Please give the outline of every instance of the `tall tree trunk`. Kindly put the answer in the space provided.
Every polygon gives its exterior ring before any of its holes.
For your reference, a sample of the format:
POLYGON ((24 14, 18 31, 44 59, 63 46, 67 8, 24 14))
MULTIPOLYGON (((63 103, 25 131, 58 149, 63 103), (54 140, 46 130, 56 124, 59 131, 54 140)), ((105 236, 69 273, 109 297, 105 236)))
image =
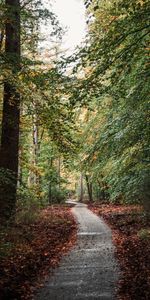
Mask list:
POLYGON ((94 201, 93 200, 92 185, 92 184, 89 180, 89 179, 88 175, 85 175, 87 186, 88 193, 89 199, 90 202, 94 201))
MULTIPOLYGON (((3 110, 2 127, 1 143, 0 156, 0 179, 0 210, 1 208, 0 217, 4 220, 8 220, 11 216, 15 210, 18 169, 19 139, 19 130, 20 108, 20 96, 16 89, 15 84, 6 80, 4 84, 3 110)), ((7 0, 5 1, 7 9, 6 15, 5 40, 5 51, 7 62, 9 62, 9 68, 11 69, 12 75, 16 75, 20 68, 20 0, 7 0)))
POLYGON ((81 172, 80 179, 80 196, 79 201, 82 202, 83 202, 83 192, 84 194, 83 187, 83 175, 81 172))
POLYGON ((59 190, 60 192, 61 184, 61 158, 59 155, 58 162, 58 184, 59 190))
POLYGON ((2 50, 4 37, 4 29, 2 28, 0 32, 0 52, 2 50))
MULTIPOLYGON (((49 185, 48 198, 48 203, 51 204, 52 204, 52 180, 50 179, 49 185)), ((50 169, 52 169, 53 165, 53 159, 51 156, 50 161, 50 169)))
POLYGON ((100 194, 99 195, 99 199, 102 200, 107 200, 107 192, 108 188, 107 183, 102 180, 101 181, 97 179, 97 181, 99 188, 100 194))
POLYGON ((41 178, 38 171, 38 162, 40 157, 40 153, 41 145, 44 133, 44 129, 39 130, 41 129, 40 128, 38 120, 38 116, 36 110, 36 104, 34 104, 34 109, 35 111, 33 116, 32 117, 32 127, 33 125, 32 132, 32 141, 30 154, 31 158, 31 164, 33 168, 34 166, 34 170, 31 169, 29 172, 28 181, 28 186, 30 187, 34 185, 37 185, 38 188, 40 188, 41 178))

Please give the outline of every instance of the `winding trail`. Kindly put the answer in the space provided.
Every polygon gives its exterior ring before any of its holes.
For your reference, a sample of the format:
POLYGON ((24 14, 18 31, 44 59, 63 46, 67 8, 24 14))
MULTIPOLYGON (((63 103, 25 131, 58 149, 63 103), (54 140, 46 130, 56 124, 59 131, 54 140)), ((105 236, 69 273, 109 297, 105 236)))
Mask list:
POLYGON ((59 268, 55 270, 54 274, 46 283, 36 296, 34 300, 80 300, 84 299, 89 300, 99 299, 104 300, 115 300, 115 289, 119 274, 119 270, 114 255, 114 247, 112 244, 111 231, 104 222, 104 221, 94 214, 83 204, 78 203, 72 210, 79 224, 78 239, 77 244, 71 252, 63 258, 59 268))

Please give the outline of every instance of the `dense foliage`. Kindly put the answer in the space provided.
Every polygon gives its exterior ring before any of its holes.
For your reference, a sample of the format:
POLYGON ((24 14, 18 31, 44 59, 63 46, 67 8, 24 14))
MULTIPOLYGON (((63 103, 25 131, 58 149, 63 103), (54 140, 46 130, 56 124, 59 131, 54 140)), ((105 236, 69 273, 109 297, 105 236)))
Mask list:
POLYGON ((88 25, 89 30, 86 46, 80 52, 78 71, 82 69, 85 75, 83 79, 77 79, 78 92, 78 99, 81 104, 88 106, 91 111, 86 120, 83 131, 84 142, 83 149, 83 165, 84 173, 89 172, 93 182, 99 183, 101 191, 105 190, 110 196, 111 200, 120 200, 128 202, 135 201, 143 201, 146 208, 149 206, 149 186, 148 182, 149 174, 149 162, 148 158, 149 148, 148 105, 150 80, 149 79, 149 49, 150 20, 149 16, 150 10, 150 5, 149 1, 125 1, 120 0, 116 1, 86 1, 88 25))
POLYGON ((68 87, 65 87, 69 80, 68 76, 63 73, 59 65, 59 49, 63 32, 56 17, 53 12, 44 8, 42 2, 37 0, 17 2, 8 0, 6 1, 0 1, 1 16, 0 25, 0 64, 1 70, 0 79, 1 87, 0 96, 2 125, 0 129, 1 133, 1 148, 0 181, 1 197, 0 197, 2 216, 6 214, 8 219, 15 210, 16 202, 16 183, 17 185, 17 197, 19 205, 28 206, 32 202, 43 205, 52 201, 62 201, 66 196, 66 191, 62 185, 65 181, 63 173, 61 176, 63 165, 63 160, 67 161, 69 153, 73 155, 76 147, 73 135, 74 128, 73 115, 69 108, 68 93, 68 87), (43 37, 41 33, 41 26, 46 26, 46 23, 50 30, 49 39, 50 44, 48 48, 43 50, 42 45, 43 37), (18 48, 16 53, 15 46, 18 39, 18 48), (12 145, 16 138, 16 148, 12 145), (7 93, 3 91, 7 85, 7 93), (17 112, 17 118, 13 111, 17 112), (14 159, 16 161, 14 170, 14 159), (19 140, 19 149, 18 146, 18 138, 19 140), (11 33, 13 29, 13 37, 11 33))

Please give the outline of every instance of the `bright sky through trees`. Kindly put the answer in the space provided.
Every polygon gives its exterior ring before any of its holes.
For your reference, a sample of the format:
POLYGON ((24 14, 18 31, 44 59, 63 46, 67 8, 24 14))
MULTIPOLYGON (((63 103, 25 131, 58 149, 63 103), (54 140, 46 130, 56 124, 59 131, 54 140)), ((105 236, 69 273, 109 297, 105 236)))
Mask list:
POLYGON ((53 8, 53 10, 56 14, 57 15, 60 22, 63 26, 63 27, 67 27, 67 31, 64 37, 63 42, 63 48, 67 49, 72 50, 78 45, 81 43, 84 38, 86 30, 85 11, 84 1, 82 0, 52 0, 54 1, 43 0, 44 5, 46 5, 46 7, 49 7, 51 1, 53 8))

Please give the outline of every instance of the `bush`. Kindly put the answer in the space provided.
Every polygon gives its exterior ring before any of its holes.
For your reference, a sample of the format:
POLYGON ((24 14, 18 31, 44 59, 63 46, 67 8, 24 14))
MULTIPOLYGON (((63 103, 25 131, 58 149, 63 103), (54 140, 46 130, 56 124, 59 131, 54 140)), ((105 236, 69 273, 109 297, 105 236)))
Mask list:
POLYGON ((68 192, 66 192, 68 191, 64 189, 60 189, 60 190, 55 187, 53 187, 51 191, 51 197, 48 197, 48 202, 51 203, 59 203, 57 204, 62 203, 64 203, 67 197, 68 192))
POLYGON ((18 190, 17 197, 17 207, 16 218, 16 222, 20 222, 22 223, 29 224, 36 220, 38 215, 39 210, 42 205, 41 202, 37 196, 36 192, 34 188, 30 189, 24 187, 20 187, 18 190))

